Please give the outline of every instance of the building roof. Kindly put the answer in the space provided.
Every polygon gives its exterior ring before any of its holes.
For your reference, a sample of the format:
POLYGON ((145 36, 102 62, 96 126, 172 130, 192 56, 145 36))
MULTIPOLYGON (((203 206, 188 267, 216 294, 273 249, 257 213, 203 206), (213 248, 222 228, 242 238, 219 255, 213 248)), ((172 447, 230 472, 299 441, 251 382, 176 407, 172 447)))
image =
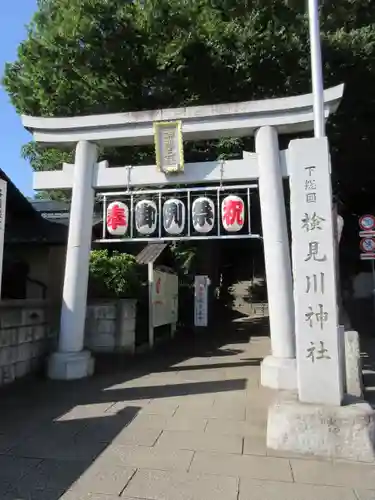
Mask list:
POLYGON ((43 219, 40 214, 36 211, 31 203, 18 189, 4 171, 0 169, 0 178, 7 182, 6 219, 5 224, 6 228, 5 233, 5 243, 39 243, 62 244, 66 242, 67 236, 67 229, 58 224, 43 219))
POLYGON ((18 214, 30 215, 34 212, 33 208, 28 200, 19 190, 1 168, 0 171, 0 179, 1 179, 7 182, 7 207, 18 214))
POLYGON ((142 264, 154 263, 166 248, 167 248, 168 244, 164 243, 149 243, 136 257, 137 263, 142 264))
MULTIPOLYGON (((30 201, 34 209, 45 219, 51 222, 68 226, 70 218, 70 202, 50 200, 39 199, 35 199, 30 201)), ((102 222, 102 215, 94 212, 93 219, 93 224, 94 226, 102 222)))
POLYGON ((30 202, 34 208, 36 210, 41 213, 67 212, 68 214, 70 211, 70 203, 63 201, 43 199, 31 199, 30 202))

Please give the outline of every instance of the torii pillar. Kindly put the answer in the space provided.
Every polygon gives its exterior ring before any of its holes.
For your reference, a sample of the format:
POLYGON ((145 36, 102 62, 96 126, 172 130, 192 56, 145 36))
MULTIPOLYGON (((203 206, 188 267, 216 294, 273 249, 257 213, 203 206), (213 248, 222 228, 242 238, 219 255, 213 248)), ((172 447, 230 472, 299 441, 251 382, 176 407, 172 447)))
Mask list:
POLYGON ((97 146, 87 141, 79 141, 76 147, 74 175, 71 207, 64 280, 58 349, 49 359, 48 368, 49 377, 53 379, 66 380, 83 378, 93 373, 94 367, 94 361, 89 351, 84 350, 84 338, 89 267, 92 233, 92 222, 95 193, 93 187, 94 166, 97 162, 97 146))

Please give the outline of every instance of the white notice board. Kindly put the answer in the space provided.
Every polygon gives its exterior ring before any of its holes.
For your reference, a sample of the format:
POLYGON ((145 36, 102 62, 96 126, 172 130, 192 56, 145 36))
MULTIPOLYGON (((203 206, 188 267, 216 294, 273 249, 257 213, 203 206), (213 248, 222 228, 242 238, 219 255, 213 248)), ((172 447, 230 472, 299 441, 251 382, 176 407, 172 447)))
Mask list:
POLYGON ((153 326, 156 327, 168 324, 173 324, 177 323, 178 317, 178 276, 175 274, 163 272, 158 269, 154 270, 152 299, 153 309, 153 326))

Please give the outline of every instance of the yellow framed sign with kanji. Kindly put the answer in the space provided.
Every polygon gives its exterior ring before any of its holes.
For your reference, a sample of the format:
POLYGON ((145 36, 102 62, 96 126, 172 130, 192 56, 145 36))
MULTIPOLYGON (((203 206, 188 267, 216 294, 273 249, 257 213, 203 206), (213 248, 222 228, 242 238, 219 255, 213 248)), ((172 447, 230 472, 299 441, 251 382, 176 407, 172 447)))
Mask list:
POLYGON ((173 173, 182 172, 184 169, 184 153, 183 148, 182 125, 182 121, 169 121, 165 122, 154 122, 154 135, 157 169, 166 173, 173 173))

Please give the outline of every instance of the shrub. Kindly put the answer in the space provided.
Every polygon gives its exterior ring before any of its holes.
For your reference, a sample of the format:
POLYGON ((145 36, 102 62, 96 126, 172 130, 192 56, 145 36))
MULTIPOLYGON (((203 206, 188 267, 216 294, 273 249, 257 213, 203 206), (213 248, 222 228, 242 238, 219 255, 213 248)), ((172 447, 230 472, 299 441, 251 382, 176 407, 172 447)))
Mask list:
POLYGON ((111 253, 105 249, 103 250, 95 250, 91 252, 89 273, 90 279, 90 294, 95 296, 95 298, 137 298, 140 290, 141 282, 139 268, 134 256, 116 251, 111 253))

